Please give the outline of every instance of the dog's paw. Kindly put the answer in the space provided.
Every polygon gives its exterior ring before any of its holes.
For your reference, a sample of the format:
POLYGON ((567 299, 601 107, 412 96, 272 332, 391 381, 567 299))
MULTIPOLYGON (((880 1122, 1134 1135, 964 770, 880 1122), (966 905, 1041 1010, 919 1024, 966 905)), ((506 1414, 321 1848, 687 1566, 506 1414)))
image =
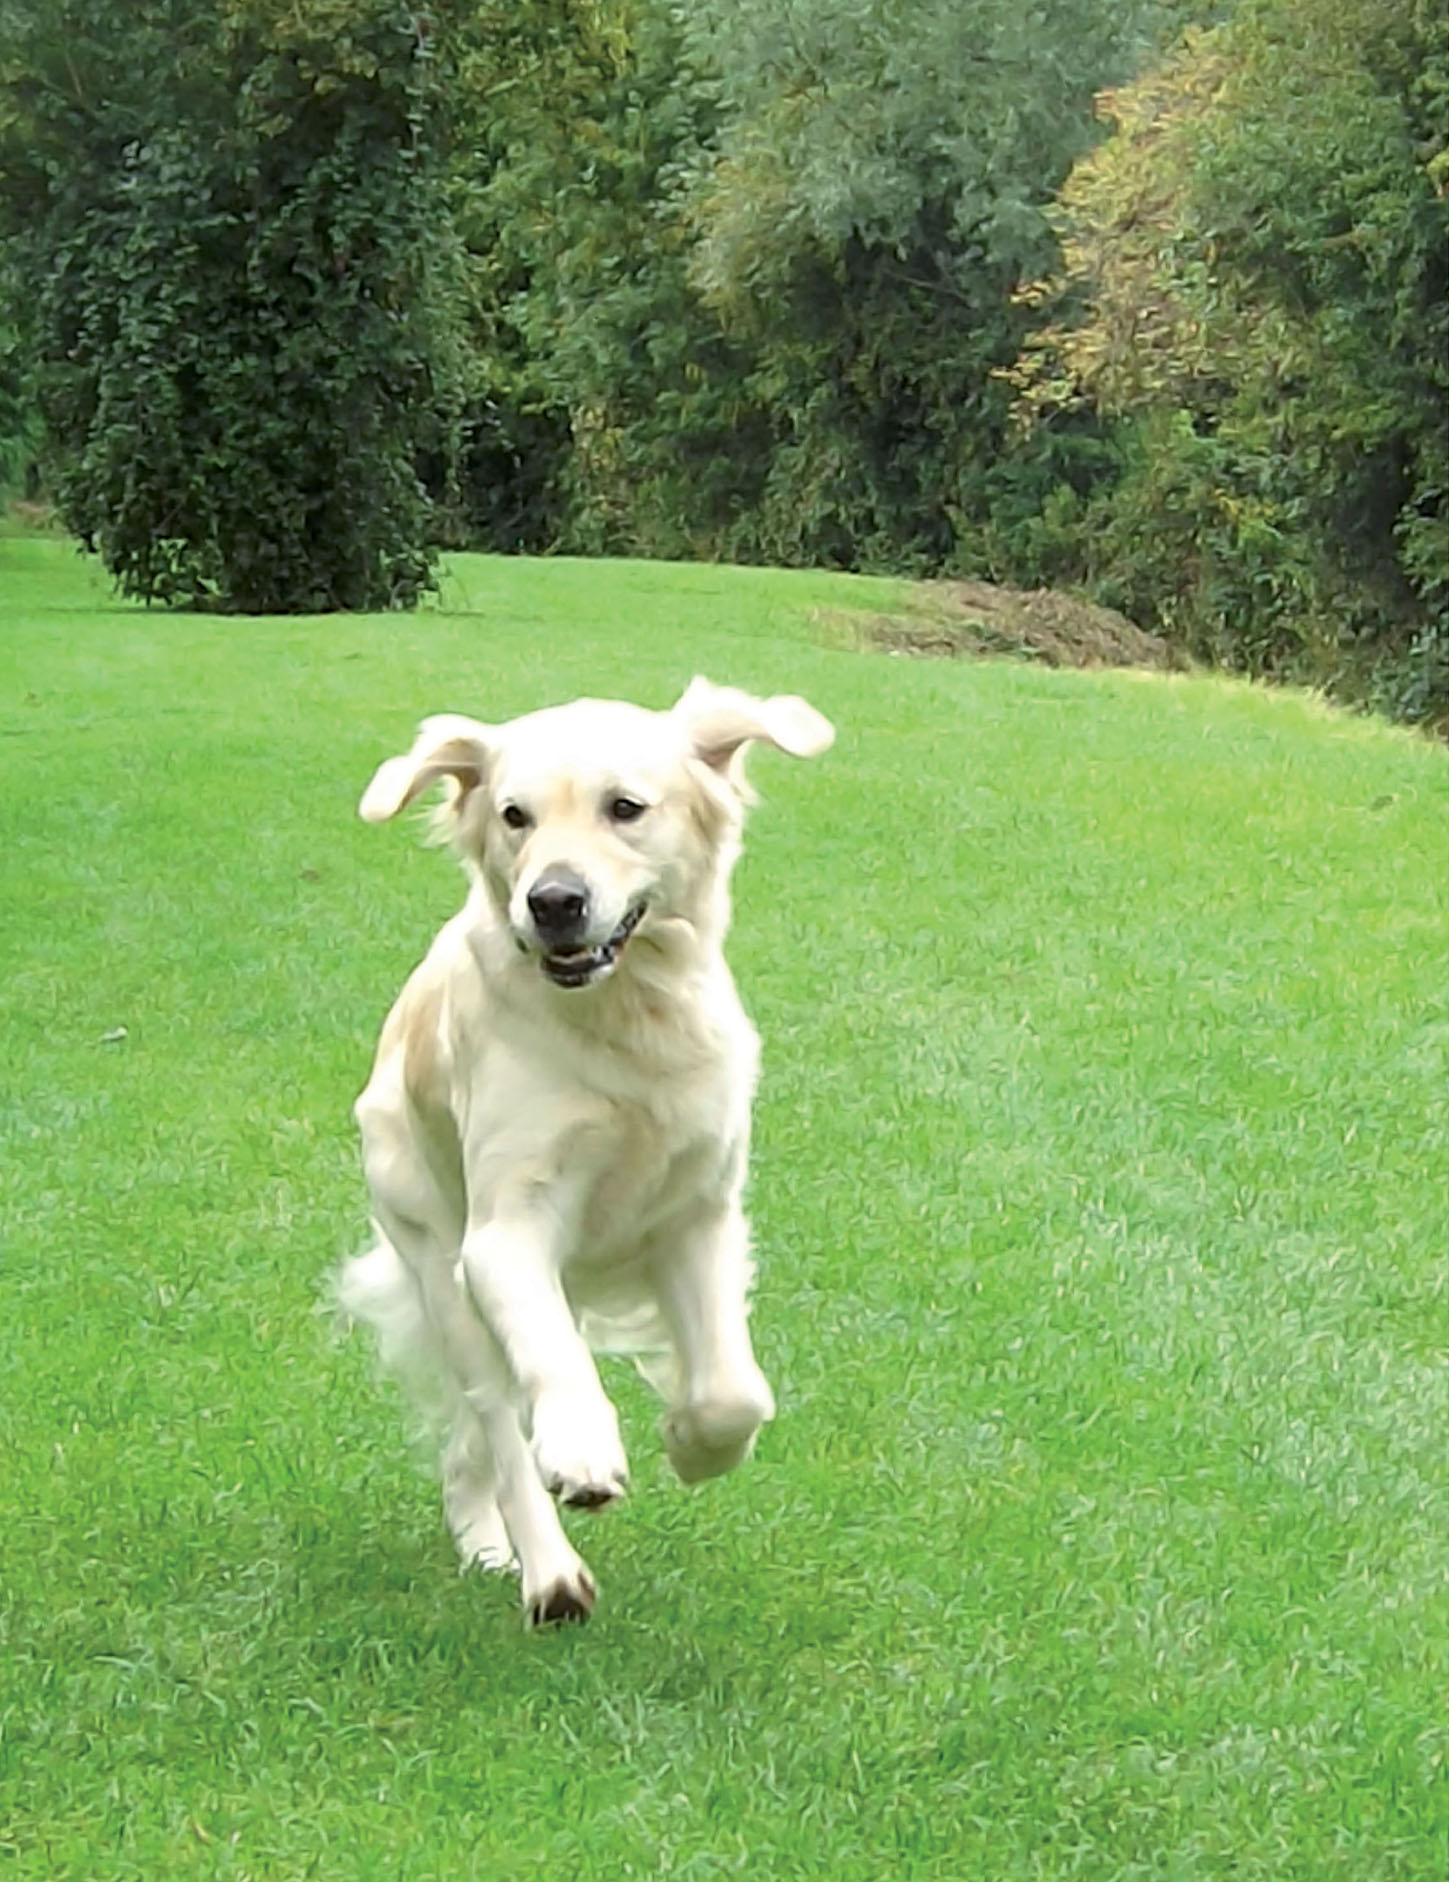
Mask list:
POLYGON ((597 1587, 589 1571, 580 1563, 573 1572, 560 1576, 530 1596, 525 1596, 525 1620, 529 1629, 581 1623, 587 1620, 593 1612, 597 1597, 597 1587))
POLYGON ((681 1481, 691 1484, 727 1473, 745 1460, 753 1449, 759 1428, 774 1415, 773 1399, 762 1379, 759 1390, 738 1398, 709 1400, 674 1408, 663 1420, 664 1443, 672 1465, 681 1481))
POLYGON ((541 1480, 550 1493, 568 1507, 599 1510, 624 1497, 629 1469, 618 1431, 616 1415, 606 1399, 589 1405, 575 1401, 542 1399, 533 1411, 532 1452, 541 1480))
POLYGON ((518 1571, 519 1565, 497 1504, 490 1499, 465 1512, 450 1512, 450 1525, 462 1572, 476 1571, 505 1573, 518 1571))

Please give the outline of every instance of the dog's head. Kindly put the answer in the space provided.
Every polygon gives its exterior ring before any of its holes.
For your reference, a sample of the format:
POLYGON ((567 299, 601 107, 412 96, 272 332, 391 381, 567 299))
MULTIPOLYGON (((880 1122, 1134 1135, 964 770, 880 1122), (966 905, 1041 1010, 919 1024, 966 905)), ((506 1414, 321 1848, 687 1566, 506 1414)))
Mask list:
POLYGON ((452 715, 426 719, 411 750, 382 764, 361 800, 360 815, 373 823, 394 817, 436 782, 448 781, 443 824, 517 944, 553 985, 574 991, 599 984, 613 973, 631 942, 665 944, 681 922, 696 930, 725 921, 724 882, 734 861, 747 793, 741 754, 752 740, 802 758, 824 751, 834 739, 831 725, 802 699, 786 696, 762 699, 697 678, 671 710, 657 713, 626 703, 583 699, 495 726, 452 715))

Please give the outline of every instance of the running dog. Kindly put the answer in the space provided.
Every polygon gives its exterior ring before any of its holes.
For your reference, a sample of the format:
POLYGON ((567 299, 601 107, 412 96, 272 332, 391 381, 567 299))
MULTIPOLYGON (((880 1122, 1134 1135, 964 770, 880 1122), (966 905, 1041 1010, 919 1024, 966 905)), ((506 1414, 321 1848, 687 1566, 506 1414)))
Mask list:
POLYGON ((596 1604, 596 1582, 565 1534, 555 1504, 600 1510, 624 1494, 629 1466, 592 1354, 630 1352, 664 1399, 663 1440, 677 1475, 690 1484, 727 1472, 746 1458, 775 1404, 751 1347, 747 1320, 751 1262, 742 1201, 758 1045, 722 953, 748 792, 741 757, 752 741, 804 758, 832 744, 832 726, 801 698, 753 696, 696 679, 670 711, 586 698, 493 726, 455 715, 426 719, 410 751, 382 763, 359 804, 365 821, 388 821, 440 782, 447 794, 438 818, 470 878, 466 905, 441 931, 386 1020, 371 1077, 355 1108, 378 1240, 343 1269, 340 1296, 442 1424, 445 1515, 465 1566, 518 1570, 530 1625, 584 1620, 596 1604))

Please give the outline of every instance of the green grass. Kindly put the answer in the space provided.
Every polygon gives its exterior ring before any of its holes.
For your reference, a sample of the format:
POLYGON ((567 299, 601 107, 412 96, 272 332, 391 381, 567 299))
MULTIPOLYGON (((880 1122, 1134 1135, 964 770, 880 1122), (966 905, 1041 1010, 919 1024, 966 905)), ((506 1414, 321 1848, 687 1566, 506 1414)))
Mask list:
POLYGON ((0 1876, 334 1878, 1135 1878, 1350 1882, 1442 1876, 1447 1843, 1449 753, 1378 724, 1226 683, 897 660, 816 645, 809 610, 881 604, 886 585, 744 570, 459 560, 441 606, 412 618, 214 621, 124 608, 61 543, 0 539, 0 1434, 0 1876), (764 757, 731 954, 767 1046, 751 1200, 762 1267, 756 1335, 782 1411, 745 1472, 688 1494, 662 1468, 648 1396, 617 1368, 636 1494, 585 1530, 603 1601, 588 1629, 524 1637, 511 1585, 458 1577, 430 1484, 360 1338, 340 1339, 320 1303, 330 1267, 365 1231, 350 1111, 386 1004, 460 889, 447 859, 353 817, 361 785, 428 710, 502 715, 587 690, 665 703, 695 670, 755 688, 801 690, 839 722, 838 746, 815 766, 764 757))

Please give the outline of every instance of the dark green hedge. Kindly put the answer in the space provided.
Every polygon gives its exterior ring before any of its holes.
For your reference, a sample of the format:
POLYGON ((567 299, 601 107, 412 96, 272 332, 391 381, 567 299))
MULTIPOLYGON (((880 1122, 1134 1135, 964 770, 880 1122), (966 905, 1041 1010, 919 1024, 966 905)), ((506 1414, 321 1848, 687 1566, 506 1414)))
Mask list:
POLYGON ((407 606, 431 580, 435 507, 418 474, 424 452, 445 463, 458 402, 457 253, 426 128, 433 59, 421 24, 398 7, 327 8, 237 6, 216 15, 147 0, 69 0, 29 12, 8 72, 2 172, 20 271, 29 270, 38 390, 56 456, 55 495, 67 524, 98 549, 129 595, 233 611, 299 611, 407 606))

